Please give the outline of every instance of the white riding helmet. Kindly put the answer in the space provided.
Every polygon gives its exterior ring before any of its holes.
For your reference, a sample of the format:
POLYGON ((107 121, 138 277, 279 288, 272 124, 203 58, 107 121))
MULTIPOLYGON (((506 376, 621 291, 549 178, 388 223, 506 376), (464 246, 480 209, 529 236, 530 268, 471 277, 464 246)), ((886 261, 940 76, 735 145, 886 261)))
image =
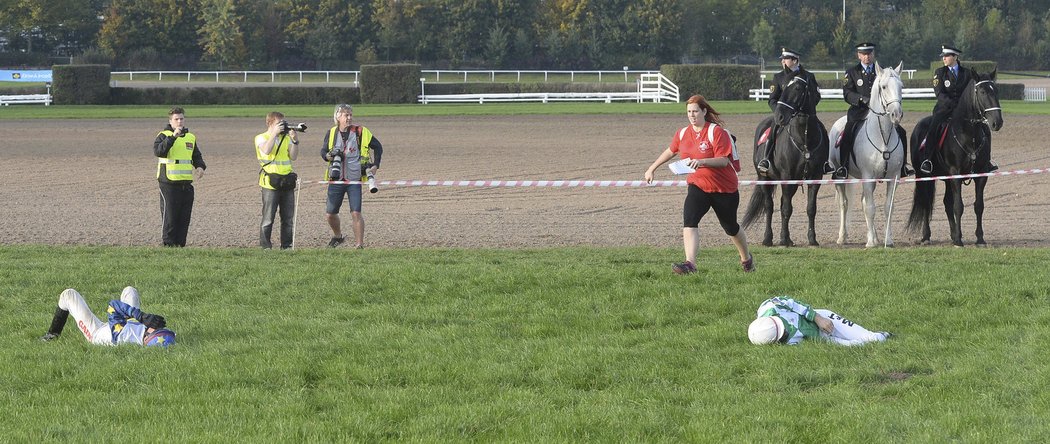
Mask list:
POLYGON ((785 332, 785 327, 782 319, 777 316, 766 316, 758 318, 751 322, 748 328, 748 336, 751 343, 758 345, 771 344, 779 341, 785 332))

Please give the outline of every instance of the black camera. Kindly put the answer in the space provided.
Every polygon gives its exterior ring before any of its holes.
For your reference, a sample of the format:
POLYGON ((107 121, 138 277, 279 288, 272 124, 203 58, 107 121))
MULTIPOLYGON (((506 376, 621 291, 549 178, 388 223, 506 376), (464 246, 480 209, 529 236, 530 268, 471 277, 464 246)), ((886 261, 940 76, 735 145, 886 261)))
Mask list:
POLYGON ((342 181, 342 171, 343 157, 342 152, 337 150, 332 152, 332 156, 331 164, 329 172, 329 181, 342 181))
MULTIPOLYGON (((186 135, 188 132, 189 134, 189 128, 187 127, 181 127, 181 132, 179 137, 186 135)), ((179 128, 173 128, 173 133, 178 132, 179 128)))
POLYGON ((294 126, 290 125, 287 121, 281 121, 279 124, 281 134, 287 134, 290 130, 294 130, 298 132, 305 132, 308 126, 304 123, 300 123, 294 126))

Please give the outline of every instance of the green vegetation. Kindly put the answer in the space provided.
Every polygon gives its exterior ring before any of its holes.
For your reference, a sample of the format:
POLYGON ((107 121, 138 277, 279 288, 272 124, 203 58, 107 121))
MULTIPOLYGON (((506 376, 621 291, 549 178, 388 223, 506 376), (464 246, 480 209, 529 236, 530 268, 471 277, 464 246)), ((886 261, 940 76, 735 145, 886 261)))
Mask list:
MULTIPOLYGON (((511 115, 612 114, 684 114, 684 103, 657 103, 576 103, 550 103, 456 104, 354 105, 355 115, 373 117, 404 116, 511 115)), ((135 118, 165 116, 170 106, 42 106, 20 105, 0 108, 0 119, 66 119, 135 118)), ((255 117, 270 110, 279 109, 286 114, 301 117, 330 117, 334 105, 217 106, 187 106, 188 117, 199 118, 255 117)), ((721 113, 729 115, 738 114, 764 114, 770 112, 766 101, 713 101, 712 105, 721 113)), ((1003 101, 1004 113, 1024 115, 1050 115, 1050 103, 1045 102, 1003 101)), ((930 113, 933 106, 933 100, 904 100, 905 112, 930 113)), ((841 100, 823 100, 818 107, 819 112, 845 112, 847 105, 841 100)))
POLYGON ((772 442, 787 436, 821 436, 834 442, 1041 441, 1050 430, 1050 310, 1049 249, 908 248, 889 250, 756 248, 758 273, 743 274, 730 247, 703 250, 698 275, 674 276, 668 266, 682 254, 677 248, 584 248, 513 250, 401 249, 268 251, 241 249, 0 246, 0 363, 0 425, 6 440, 83 442, 126 437, 159 441, 310 442, 437 441, 772 442), (49 324, 60 291, 77 287, 97 314, 127 284, 140 288, 146 310, 164 315, 179 337, 171 350, 89 346, 70 320, 57 342, 37 342, 49 324), (761 300, 783 293, 838 312, 871 329, 896 333, 888 343, 846 348, 815 341, 796 346, 757 347, 747 343, 746 328, 761 300))

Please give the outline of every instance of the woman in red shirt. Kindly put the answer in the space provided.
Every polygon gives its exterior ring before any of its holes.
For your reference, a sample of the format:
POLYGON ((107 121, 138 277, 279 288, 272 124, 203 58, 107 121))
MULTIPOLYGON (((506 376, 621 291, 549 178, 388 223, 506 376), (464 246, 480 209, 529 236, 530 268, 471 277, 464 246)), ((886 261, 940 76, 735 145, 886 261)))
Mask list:
POLYGON ((678 274, 689 274, 697 271, 695 264, 699 241, 698 223, 708 210, 713 209, 723 229, 731 238, 738 251, 742 267, 746 273, 755 270, 753 258, 748 250, 746 238, 737 220, 737 212, 740 200, 737 174, 731 162, 733 151, 730 135, 718 125, 723 123, 718 112, 712 108, 703 96, 695 95, 687 100, 687 115, 690 125, 677 131, 670 144, 645 172, 645 180, 651 184, 656 169, 673 158, 676 153, 688 161, 688 166, 696 170, 687 177, 688 190, 683 209, 683 240, 686 262, 673 264, 673 271, 678 274), (709 130, 713 132, 709 142, 709 130))

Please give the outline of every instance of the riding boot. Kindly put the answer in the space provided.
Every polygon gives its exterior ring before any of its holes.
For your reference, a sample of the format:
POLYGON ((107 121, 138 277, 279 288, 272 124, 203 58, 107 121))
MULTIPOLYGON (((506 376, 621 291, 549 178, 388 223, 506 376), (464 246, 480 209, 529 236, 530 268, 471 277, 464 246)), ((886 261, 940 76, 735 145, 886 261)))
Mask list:
POLYGON ((908 177, 914 175, 914 171, 908 165, 908 141, 906 131, 899 125, 895 127, 902 145, 901 147, 904 153, 904 159, 902 163, 900 177, 908 177))
POLYGON ((990 130, 987 125, 980 125, 982 134, 981 145, 987 152, 988 159, 983 172, 990 173, 999 169, 999 166, 991 158, 991 145, 990 141, 991 137, 990 130))
POLYGON ((757 167, 758 172, 763 175, 768 174, 769 170, 771 167, 771 156, 775 145, 777 130, 777 125, 770 126, 770 133, 767 139, 764 154, 764 158, 758 162, 757 167))
POLYGON ((45 335, 40 339, 44 341, 49 341, 58 337, 64 328, 69 315, 69 311, 60 308, 56 308, 51 325, 45 335))
POLYGON ((859 121, 848 121, 844 127, 839 148, 839 167, 834 170, 833 179, 846 179, 848 176, 848 167, 852 154, 853 146, 855 139, 855 134, 859 121))

